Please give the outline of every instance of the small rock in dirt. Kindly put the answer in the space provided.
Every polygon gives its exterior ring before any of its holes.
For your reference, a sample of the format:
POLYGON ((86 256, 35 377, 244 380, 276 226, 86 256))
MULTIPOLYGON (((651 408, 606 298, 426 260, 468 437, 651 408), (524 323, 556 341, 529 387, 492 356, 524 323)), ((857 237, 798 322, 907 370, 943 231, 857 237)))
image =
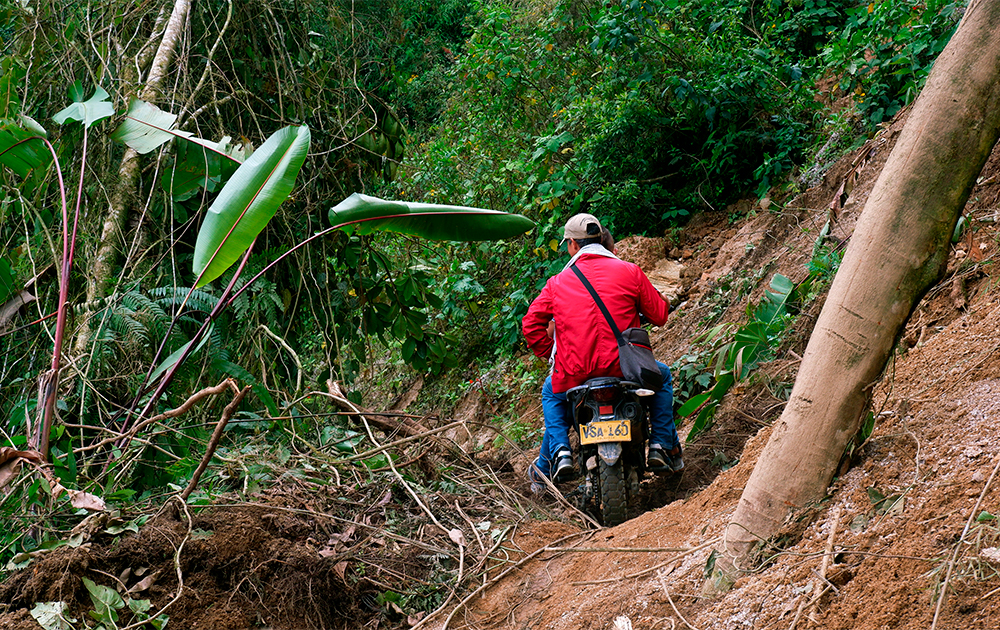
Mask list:
POLYGON ((692 280, 692 281, 701 277, 704 272, 702 268, 696 265, 686 265, 681 268, 681 279, 692 280))
POLYGON ((977 446, 970 446, 963 451, 963 455, 971 459, 979 457, 983 454, 983 450, 977 446))
POLYGON ((981 549, 980 554, 982 557, 991 563, 996 565, 1000 565, 1000 550, 996 547, 990 547, 981 549))
POLYGON ((833 569, 827 576, 827 581, 838 587, 843 586, 853 579, 854 575, 852 570, 847 567, 833 569))

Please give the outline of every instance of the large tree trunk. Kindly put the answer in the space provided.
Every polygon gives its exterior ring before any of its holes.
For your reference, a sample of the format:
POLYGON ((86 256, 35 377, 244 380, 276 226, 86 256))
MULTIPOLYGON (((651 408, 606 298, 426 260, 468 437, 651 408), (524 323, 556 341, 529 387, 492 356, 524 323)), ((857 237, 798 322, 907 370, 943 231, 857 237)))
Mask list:
POLYGON ((755 544, 774 535, 791 510, 823 497, 848 441, 856 432, 869 403, 871 388, 879 379, 902 328, 923 295, 944 273, 951 235, 977 177, 1000 134, 1000 0, 972 0, 953 38, 939 57, 868 200, 807 347, 791 396, 750 478, 725 533, 717 567, 723 584, 745 567, 755 544))

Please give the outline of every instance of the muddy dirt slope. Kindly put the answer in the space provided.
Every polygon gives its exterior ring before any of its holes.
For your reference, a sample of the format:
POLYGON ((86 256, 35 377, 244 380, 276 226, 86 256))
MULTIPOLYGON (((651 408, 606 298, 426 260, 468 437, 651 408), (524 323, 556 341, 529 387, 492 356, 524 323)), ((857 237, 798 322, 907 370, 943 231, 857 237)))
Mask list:
MULTIPOLYGON (((1000 422, 1000 278, 996 273, 1000 188, 1000 154, 994 153, 965 211, 972 229, 953 248, 946 279, 928 294, 913 318, 890 369, 875 391, 875 432, 846 462, 825 500, 791 517, 779 539, 761 551, 758 565, 722 597, 705 597, 703 587, 712 545, 722 533, 781 407, 781 390, 790 384, 822 299, 806 310, 775 361, 730 394, 713 428, 688 447, 689 474, 708 486, 690 485, 678 494, 662 491, 669 503, 615 528, 584 534, 542 553, 476 597, 448 623, 448 628, 590 630, 617 628, 726 630, 817 628, 845 630, 925 629, 949 629, 1000 628, 1000 519, 1000 479, 993 478, 1000 464, 997 447, 1000 422), (733 436, 750 436, 733 455, 733 436)), ((836 209, 830 248, 845 243, 903 123, 899 122, 838 163, 817 186, 732 226, 721 216, 705 215, 687 229, 680 244, 629 239, 619 248, 655 276, 665 254, 684 268, 676 274, 684 303, 654 341, 670 362, 691 350, 690 341, 711 321, 739 321, 748 301, 756 301, 774 272, 802 281, 819 231, 836 209), (722 286, 742 297, 725 302, 718 293, 722 286)))

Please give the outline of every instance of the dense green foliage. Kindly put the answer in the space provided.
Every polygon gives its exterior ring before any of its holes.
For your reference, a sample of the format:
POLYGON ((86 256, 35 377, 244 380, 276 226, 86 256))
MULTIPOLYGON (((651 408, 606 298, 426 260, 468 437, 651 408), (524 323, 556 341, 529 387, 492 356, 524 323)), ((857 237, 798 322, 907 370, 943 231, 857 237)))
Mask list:
POLYGON ((878 2, 851 8, 839 30, 831 29, 831 40, 821 53, 821 60, 840 77, 839 87, 843 92, 855 95, 858 109, 869 124, 877 124, 890 118, 916 97, 933 63, 954 31, 965 2, 931 0, 925 3, 897 2, 878 2))
MULTIPOLYGON (((536 369, 512 366, 506 379, 496 373, 521 346, 520 318, 546 279, 566 261, 556 247, 565 218, 581 210, 599 215, 617 236, 679 229, 695 213, 717 211, 743 195, 769 196, 780 203, 833 125, 862 138, 912 100, 961 15, 962 3, 829 0, 616 0, 598 3, 575 0, 260 0, 196 3, 158 113, 131 109, 157 41, 159 4, 42 2, 0 5, 0 162, 0 312, 25 289, 33 300, 0 322, 0 446, 24 446, 26 426, 36 417, 39 378, 51 361, 63 255, 62 234, 74 221, 61 217, 54 163, 64 166, 69 207, 81 207, 74 268, 68 277, 69 322, 51 446, 54 473, 69 488, 88 488, 118 502, 155 498, 189 480, 223 404, 216 402, 155 426, 139 440, 100 443, 149 416, 175 408, 196 391, 229 376, 252 389, 235 416, 224 451, 247 469, 242 485, 223 475, 206 477, 210 488, 245 488, 274 477, 233 443, 260 439, 287 451, 304 439, 347 452, 364 440, 341 420, 318 421, 329 408, 314 392, 339 382, 356 403, 372 392, 398 394, 414 376, 451 373, 466 384, 491 371, 498 395, 535 387, 536 369), (260 233, 240 276, 233 267, 193 292, 200 225, 247 153, 283 128, 307 130, 312 138, 294 189, 260 233), (413 236, 339 232, 282 256, 331 224, 329 209, 356 192, 407 201, 470 206, 523 214, 537 223, 535 232, 512 241, 432 243, 413 236), (122 195, 129 216, 114 238, 111 273, 92 296, 107 207, 116 203, 124 138, 111 134, 125 120, 163 114, 175 136, 147 146, 137 186, 122 195), (193 350, 161 397, 152 398, 151 377, 187 344, 193 350), (21 142, 42 127, 48 130, 55 158, 37 141, 21 142), (52 121, 69 105, 65 119, 89 123, 85 156, 83 126, 52 121), (99 121, 87 103, 119 113, 99 121), (222 296, 229 283, 238 295, 229 302, 222 296)), ((0 535, 0 564, 72 525, 73 511, 47 494, 44 480, 24 475, 0 506, 0 518, 45 514, 40 528, 0 535)), ((745 371, 749 360, 726 341, 679 373, 678 388, 693 396, 711 384, 706 375, 745 371)), ((504 406, 492 418, 528 441, 536 437, 504 406)), ((768 325, 756 333, 755 360, 763 358, 779 332, 768 325)), ((441 395, 442 405, 459 399, 458 390, 441 395)))
POLYGON ((437 125, 422 133, 414 158, 392 189, 402 196, 493 207, 516 208, 539 222, 535 242, 516 256, 501 253, 519 276, 533 280, 507 293, 496 306, 492 338, 508 347, 517 341, 517 321, 541 283, 554 267, 552 246, 565 219, 578 210, 598 214, 616 234, 656 234, 683 223, 694 213, 720 209, 741 194, 778 195, 793 187, 796 170, 808 162, 811 148, 825 142, 826 120, 862 135, 910 101, 957 22, 959 5, 880 2, 862 5, 842 0, 701 3, 672 0, 621 1, 599 4, 563 0, 549 3, 484 2, 466 52, 454 65, 451 98, 437 125), (858 107, 832 117, 821 103, 847 98, 858 107))

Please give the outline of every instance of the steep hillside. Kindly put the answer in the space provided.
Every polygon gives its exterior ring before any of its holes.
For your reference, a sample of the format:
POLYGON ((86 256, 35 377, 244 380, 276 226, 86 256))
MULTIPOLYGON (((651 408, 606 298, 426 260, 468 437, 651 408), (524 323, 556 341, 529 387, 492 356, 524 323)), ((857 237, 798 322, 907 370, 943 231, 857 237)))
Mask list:
MULTIPOLYGON (((644 514, 615 528, 584 531, 579 515, 560 497, 531 494, 523 471, 531 457, 482 427, 490 399, 469 393, 446 418, 405 414, 420 386, 368 418, 392 440, 393 421, 404 434, 394 468, 385 460, 355 469, 357 457, 310 448, 269 454, 267 464, 253 463, 253 476, 268 472, 276 483, 256 493, 241 455, 224 460, 231 489, 207 509, 170 500, 143 526, 112 514, 82 520, 61 548, 15 559, 22 568, 0 585, 0 628, 38 629, 30 611, 41 602, 63 602, 65 616, 79 619, 95 611, 84 577, 163 613, 173 628, 551 628, 557 630, 647 628, 924 630, 933 626, 938 594, 948 585, 937 629, 1000 627, 1000 534, 995 443, 1000 403, 1000 297, 992 264, 1000 237, 1000 157, 993 155, 966 209, 970 230, 953 249, 947 277, 925 296, 884 379, 875 386, 875 431, 844 465, 826 500, 793 515, 781 536, 762 547, 753 570, 721 596, 704 592, 705 566, 779 413, 822 302, 822 294, 805 305, 774 359, 729 393, 710 428, 686 447, 684 476, 643 482, 644 514), (388 484, 372 483, 374 472, 393 470, 388 484)), ((900 120, 836 164, 812 188, 733 222, 749 208, 703 214, 671 239, 630 237, 619 242, 618 254, 643 266, 654 282, 679 296, 679 306, 654 338, 658 355, 669 363, 698 350, 694 340, 713 324, 744 321, 747 304, 757 302, 775 272, 801 282, 824 224, 835 216, 827 242, 833 250, 847 245, 855 222, 904 122, 900 120)), ((537 397, 521 401, 523 425, 541 425, 537 397)), ((358 415, 359 431, 371 431, 364 415, 358 415)))
MULTIPOLYGON (((450 628, 734 628, 914 629, 937 628, 996 628, 1000 622, 1000 526, 992 515, 1000 512, 1000 489, 993 478, 1000 462, 992 448, 1000 422, 1000 368, 995 355, 999 348, 1000 304, 992 262, 997 254, 1000 153, 994 153, 966 208, 971 230, 953 249, 947 277, 929 292, 912 319, 889 371, 875 389, 876 429, 844 466, 825 500, 791 517, 782 536, 761 548, 758 564, 727 593, 713 598, 704 594, 705 567, 769 434, 769 423, 781 412, 775 384, 790 382, 820 304, 808 308, 777 361, 759 371, 767 375, 731 392, 713 427, 688 448, 686 480, 661 488, 660 497, 668 504, 620 526, 582 535, 551 546, 473 599, 446 626, 450 628), (722 451, 740 434, 750 436, 738 454, 739 463, 711 478, 731 456, 722 451), (948 596, 937 613, 938 596, 946 583, 948 596)), ((841 160, 817 186, 788 201, 780 212, 771 208, 738 225, 727 226, 723 217, 708 215, 688 227, 674 252, 688 268, 700 271, 671 322, 657 334, 657 349, 671 360, 688 351, 691 339, 703 331, 711 310, 725 309, 721 320, 738 321, 748 299, 757 300, 773 272, 801 280, 814 243, 844 182, 849 193, 831 236, 846 241, 904 121, 899 120, 864 147, 841 160), (714 289, 722 279, 748 281, 743 299, 720 305, 714 289)), ((523 551, 539 550, 542 543, 532 539, 523 551)), ((652 271, 659 262, 649 258, 640 262, 652 271)))

